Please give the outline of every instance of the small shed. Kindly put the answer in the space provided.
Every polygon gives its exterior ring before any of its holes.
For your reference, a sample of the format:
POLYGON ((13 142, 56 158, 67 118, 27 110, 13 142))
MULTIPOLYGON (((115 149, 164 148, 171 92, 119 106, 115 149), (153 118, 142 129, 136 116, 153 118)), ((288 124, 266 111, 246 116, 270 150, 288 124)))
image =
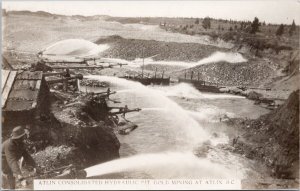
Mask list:
POLYGON ((39 71, 32 72, 28 71, 22 71, 2 70, 2 122, 2 130, 8 130, 18 125, 23 125, 32 124, 38 118, 49 111, 49 89, 45 80, 43 77, 43 72, 39 71))

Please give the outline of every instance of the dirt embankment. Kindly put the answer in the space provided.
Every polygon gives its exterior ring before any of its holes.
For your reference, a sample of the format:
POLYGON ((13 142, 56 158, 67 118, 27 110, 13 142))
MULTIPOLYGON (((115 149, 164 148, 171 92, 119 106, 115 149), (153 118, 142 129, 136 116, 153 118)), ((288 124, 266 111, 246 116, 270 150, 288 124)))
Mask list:
POLYGON ((299 90, 291 94, 286 102, 277 109, 268 114, 265 115, 256 120, 248 120, 236 119, 231 121, 240 131, 241 135, 237 140, 233 141, 234 151, 238 153, 242 154, 251 159, 255 159, 264 163, 271 168, 274 177, 282 179, 295 179, 299 178, 299 90))
MULTIPOLYGON (((94 165, 120 157, 119 156, 119 150, 120 144, 111 126, 105 121, 105 112, 100 112, 101 115, 94 117, 96 110, 101 107, 97 107, 91 108, 90 101, 92 100, 90 95, 64 93, 59 91, 55 91, 51 93, 51 107, 49 115, 41 117, 42 119, 35 121, 29 130, 29 139, 27 143, 30 151, 37 164, 41 167, 42 171, 52 170, 53 169, 72 164, 78 169, 82 169, 94 165)), ((105 107, 100 108, 105 110, 105 107)))

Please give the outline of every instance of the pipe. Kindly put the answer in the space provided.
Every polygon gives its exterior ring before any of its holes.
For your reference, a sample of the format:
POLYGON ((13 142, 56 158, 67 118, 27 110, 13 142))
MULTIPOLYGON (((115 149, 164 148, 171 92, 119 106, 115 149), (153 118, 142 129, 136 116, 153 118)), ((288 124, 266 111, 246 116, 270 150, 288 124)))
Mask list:
POLYGON ((86 61, 43 61, 47 64, 86 64, 86 61))
POLYGON ((138 112, 142 110, 138 108, 135 109, 129 109, 121 111, 113 112, 109 112, 108 115, 125 114, 125 113, 134 112, 138 112))
POLYGON ((43 73, 43 77, 53 76, 60 75, 64 75, 67 73, 65 72, 50 72, 46 73, 43 73))
POLYGON ((94 69, 98 68, 102 69, 107 68, 112 68, 109 66, 105 67, 103 66, 49 66, 53 69, 94 69))
POLYGON ((52 84, 59 83, 71 80, 78 79, 82 80, 83 79, 83 75, 82 74, 78 74, 72 77, 69 77, 61 79, 48 80, 47 82, 48 84, 52 84))

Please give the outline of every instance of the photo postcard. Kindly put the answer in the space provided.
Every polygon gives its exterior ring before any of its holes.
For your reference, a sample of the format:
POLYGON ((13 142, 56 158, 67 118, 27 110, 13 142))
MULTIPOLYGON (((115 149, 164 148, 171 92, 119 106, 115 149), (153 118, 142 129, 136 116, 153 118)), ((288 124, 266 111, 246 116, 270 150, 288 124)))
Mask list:
POLYGON ((3 0, 2 5, 1 77, 2 89, 1 129, 2 135, 1 188, 9 190, 179 190, 299 189, 299 48, 300 0, 272 0, 154 1, 49 1, 3 0))

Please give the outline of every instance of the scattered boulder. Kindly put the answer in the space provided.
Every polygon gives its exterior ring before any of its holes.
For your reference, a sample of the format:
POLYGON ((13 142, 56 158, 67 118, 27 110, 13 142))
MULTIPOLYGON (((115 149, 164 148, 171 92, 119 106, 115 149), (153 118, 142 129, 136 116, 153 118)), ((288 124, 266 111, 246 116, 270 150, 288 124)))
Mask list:
POLYGON ((207 141, 198 146, 194 148, 193 152, 197 157, 204 158, 207 156, 209 150, 212 148, 211 143, 210 141, 207 141))
POLYGON ((263 97, 263 95, 254 91, 250 91, 247 95, 247 98, 253 100, 258 100, 263 97))

